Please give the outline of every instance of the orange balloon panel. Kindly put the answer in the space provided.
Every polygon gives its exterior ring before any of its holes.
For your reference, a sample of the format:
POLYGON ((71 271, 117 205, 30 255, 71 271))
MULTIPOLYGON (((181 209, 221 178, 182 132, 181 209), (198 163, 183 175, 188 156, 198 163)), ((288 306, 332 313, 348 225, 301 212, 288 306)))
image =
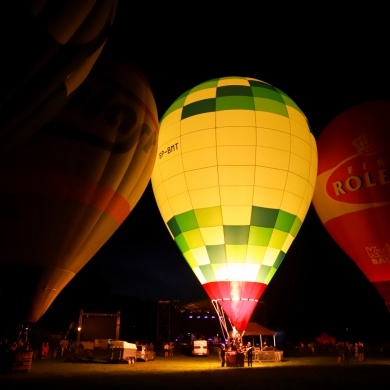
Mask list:
POLYGON ((133 64, 120 60, 111 54, 103 54, 84 83, 59 115, 9 157, 1 162, 0 175, 2 179, 0 186, 2 217, 0 221, 0 276, 2 284, 7 286, 7 298, 13 305, 18 302, 18 315, 23 313, 22 319, 33 323, 42 316, 59 293, 117 229, 135 206, 146 188, 155 162, 158 133, 158 116, 155 101, 150 86, 143 73, 133 64))
POLYGON ((390 101, 378 100, 363 103, 350 108, 339 115, 326 127, 317 140, 319 165, 318 174, 313 200, 313 204, 320 219, 332 237, 356 264, 377 289, 387 304, 390 305, 390 140, 390 101))

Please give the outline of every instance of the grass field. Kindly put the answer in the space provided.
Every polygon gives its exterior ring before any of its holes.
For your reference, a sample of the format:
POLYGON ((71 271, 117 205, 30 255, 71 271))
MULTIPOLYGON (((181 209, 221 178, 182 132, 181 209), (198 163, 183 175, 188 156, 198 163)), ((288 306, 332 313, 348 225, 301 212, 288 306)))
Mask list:
POLYGON ((304 355, 284 356, 283 362, 254 362, 252 367, 221 367, 218 355, 212 354, 207 357, 191 357, 179 354, 168 358, 159 356, 153 361, 132 364, 96 362, 68 362, 60 360, 33 360, 30 372, 0 374, 0 390, 10 390, 30 387, 58 390, 77 390, 83 387, 96 390, 103 389, 111 390, 122 389, 180 389, 184 390, 199 389, 251 389, 272 390, 295 389, 303 390, 310 389, 320 390, 355 389, 378 389, 388 388, 390 381, 390 356, 379 355, 369 356, 364 363, 356 363, 352 357, 347 365, 338 365, 335 355, 304 355))

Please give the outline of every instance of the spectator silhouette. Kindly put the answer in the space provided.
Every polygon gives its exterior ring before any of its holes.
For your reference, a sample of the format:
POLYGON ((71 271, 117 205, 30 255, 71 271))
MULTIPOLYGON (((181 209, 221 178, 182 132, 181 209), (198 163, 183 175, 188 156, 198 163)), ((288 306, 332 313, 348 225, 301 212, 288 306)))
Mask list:
POLYGON ((253 347, 252 347, 250 342, 248 342, 246 348, 247 357, 248 361, 248 367, 252 367, 253 357, 253 347))
POLYGON ((224 367, 226 362, 226 353, 225 344, 221 344, 220 354, 221 360, 221 366, 224 367))

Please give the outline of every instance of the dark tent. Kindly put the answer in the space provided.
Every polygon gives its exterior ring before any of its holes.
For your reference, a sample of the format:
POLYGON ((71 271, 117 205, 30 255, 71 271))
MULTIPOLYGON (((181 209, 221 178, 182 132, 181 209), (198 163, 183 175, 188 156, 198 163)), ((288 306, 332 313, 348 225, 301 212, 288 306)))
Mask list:
POLYGON ((248 324, 243 336, 243 337, 252 336, 253 340, 253 345, 255 345, 254 340, 255 336, 260 338, 260 345, 262 349, 263 344, 262 340, 263 336, 272 336, 274 347, 276 344, 276 339, 275 341, 276 332, 272 330, 268 329, 261 325, 255 322, 250 322, 248 324))

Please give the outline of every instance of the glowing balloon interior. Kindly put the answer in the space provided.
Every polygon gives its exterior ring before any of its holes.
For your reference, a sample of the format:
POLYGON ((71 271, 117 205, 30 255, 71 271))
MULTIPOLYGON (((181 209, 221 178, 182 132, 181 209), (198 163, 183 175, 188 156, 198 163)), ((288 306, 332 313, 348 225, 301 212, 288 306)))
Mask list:
POLYGON ((161 119, 157 158, 152 175, 152 186, 160 212, 172 236, 187 262, 211 299, 218 301, 235 328, 240 331, 245 330, 259 299, 280 265, 303 222, 312 199, 317 171, 317 159, 316 142, 310 131, 306 117, 292 100, 280 90, 260 80, 241 77, 226 77, 208 81, 199 85, 183 94, 174 102, 161 119))
POLYGON ((381 295, 390 311, 390 133, 390 101, 382 100, 374 100, 357 105, 346 110, 333 119, 323 131, 317 140, 319 165, 317 182, 313 199, 313 204, 320 219, 331 236, 360 269, 381 295))

